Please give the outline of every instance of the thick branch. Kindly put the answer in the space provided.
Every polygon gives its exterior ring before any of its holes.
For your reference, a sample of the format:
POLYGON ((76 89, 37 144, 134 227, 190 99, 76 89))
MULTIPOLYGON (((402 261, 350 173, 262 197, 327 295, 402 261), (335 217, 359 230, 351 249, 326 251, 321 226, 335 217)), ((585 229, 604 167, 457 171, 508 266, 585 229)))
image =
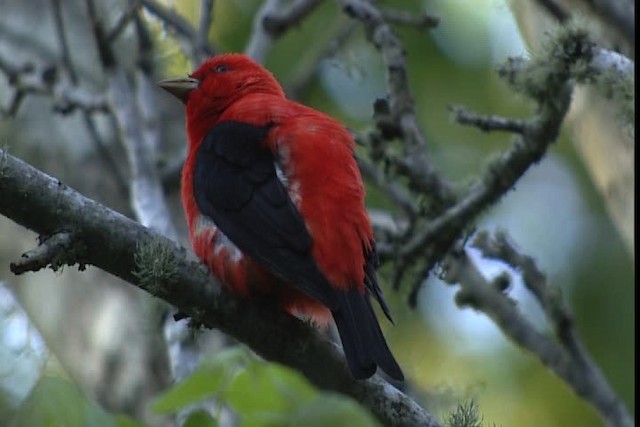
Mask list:
POLYGON ((173 242, 114 211, 85 197, 0 149, 0 212, 16 222, 41 234, 48 235, 63 230, 70 232, 85 249, 77 255, 80 262, 93 265, 144 289, 153 295, 170 303, 207 327, 220 329, 246 344, 266 359, 286 364, 300 371, 319 387, 347 394, 360 402, 376 415, 385 426, 439 426, 438 421, 400 391, 379 378, 362 381, 352 380, 342 354, 334 344, 307 324, 284 313, 265 302, 239 298, 223 292, 213 283, 204 267, 187 255, 185 250, 173 242), (134 274, 143 270, 135 261, 142 248, 155 248, 152 252, 163 257, 166 273, 159 276, 134 274))

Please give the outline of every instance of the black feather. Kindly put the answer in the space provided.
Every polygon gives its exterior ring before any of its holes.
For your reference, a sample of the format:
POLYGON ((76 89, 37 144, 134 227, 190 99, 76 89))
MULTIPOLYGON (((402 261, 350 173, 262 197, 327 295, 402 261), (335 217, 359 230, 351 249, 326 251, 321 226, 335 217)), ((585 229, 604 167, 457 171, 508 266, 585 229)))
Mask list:
POLYGON ((276 173, 274 156, 262 143, 270 130, 270 126, 256 126, 241 122, 227 121, 217 125, 208 132, 197 153, 194 177, 194 190, 196 202, 201 212, 212 219, 218 228, 242 251, 271 272, 307 295, 323 304, 331 310, 339 332, 349 367, 354 377, 360 379, 372 376, 378 366, 394 379, 403 380, 403 373, 388 348, 369 300, 370 292, 376 297, 387 317, 392 319, 376 279, 377 255, 374 248, 366 254, 365 277, 366 291, 364 295, 355 290, 340 291, 331 286, 318 267, 312 255, 312 240, 302 217, 276 173))
POLYGON ((312 241, 303 219, 276 174, 273 154, 261 144, 269 132, 269 126, 261 127, 239 122, 227 121, 217 125, 208 132, 198 151, 195 165, 194 188, 196 202, 201 212, 211 218, 218 228, 242 251, 263 265, 276 275, 297 287, 303 292, 331 309, 337 308, 336 293, 318 268, 311 254, 312 241))
POLYGON ((368 291, 363 296, 356 290, 339 293, 339 309, 332 312, 343 346, 345 354, 350 370, 356 379, 363 379, 371 377, 378 366, 393 379, 400 381, 405 380, 401 369, 394 358, 387 345, 371 305, 368 291))

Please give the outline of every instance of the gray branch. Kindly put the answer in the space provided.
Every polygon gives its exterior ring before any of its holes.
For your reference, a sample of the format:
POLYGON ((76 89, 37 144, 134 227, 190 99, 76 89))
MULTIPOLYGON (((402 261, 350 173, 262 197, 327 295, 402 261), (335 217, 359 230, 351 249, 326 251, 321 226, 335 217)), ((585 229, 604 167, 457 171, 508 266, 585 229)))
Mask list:
POLYGON ((280 362, 300 371, 313 383, 322 389, 336 391, 351 396, 368 408, 386 426, 440 426, 438 421, 407 396, 378 377, 364 381, 353 380, 346 365, 342 352, 324 336, 307 324, 283 312, 267 302, 241 298, 228 294, 212 281, 206 268, 175 243, 161 235, 86 197, 9 154, 4 150, 0 151, 0 214, 40 234, 47 235, 63 230, 70 232, 83 249, 76 257, 81 264, 93 265, 127 281, 166 301, 207 327, 219 329, 245 343, 267 360, 280 362), (163 273, 149 273, 140 257, 143 252, 151 253, 154 263, 163 266, 163 273))
POLYGON ((184 18, 177 13, 157 2, 153 0, 138 0, 143 7, 151 14, 165 25, 169 29, 173 31, 186 46, 185 50, 191 58, 194 64, 198 64, 203 59, 215 54, 216 50, 207 40, 203 40, 199 35, 200 29, 195 28, 184 18))
POLYGON ((621 401, 612 390, 602 373, 583 347, 571 322, 571 318, 555 288, 550 286, 531 258, 518 252, 507 240, 504 235, 491 238, 485 233, 480 233, 474 244, 488 257, 501 259, 522 272, 524 281, 527 287, 542 305, 552 325, 554 325, 555 340, 545 333, 540 332, 521 314, 513 300, 503 293, 503 286, 499 283, 490 283, 466 254, 464 249, 452 251, 443 264, 445 282, 452 284, 457 283, 461 286, 455 300, 461 305, 467 305, 488 315, 502 331, 509 338, 538 357, 542 363, 570 386, 575 393, 594 406, 607 425, 619 427, 630 427, 635 424, 621 401))
POLYGON ((283 4, 282 0, 266 0, 263 5, 254 17, 253 28, 250 39, 244 52, 259 63, 264 63, 266 56, 275 40, 290 28, 300 22, 320 4, 320 0, 297 0, 284 12, 282 12, 283 4))
MULTIPOLYGON (((70 233, 62 231, 54 234, 46 238, 41 238, 38 246, 34 249, 24 253, 19 261, 10 264, 10 269, 12 273, 18 275, 28 271, 38 271, 49 266, 56 272, 60 266, 65 265, 64 259, 64 255, 72 251, 74 243, 70 233)), ((75 260, 72 260, 71 265, 75 264, 75 260)))
POLYGON ((485 116, 479 115, 467 110, 466 108, 458 106, 453 106, 449 108, 453 115, 454 120, 458 123, 464 125, 473 126, 485 132, 498 131, 502 131, 520 134, 524 133, 526 129, 526 125, 524 121, 515 119, 510 119, 497 116, 485 116))
POLYGON ((368 38, 379 51, 385 64, 387 73, 388 103, 379 100, 375 117, 378 128, 384 128, 383 134, 402 137, 404 156, 387 156, 387 160, 393 164, 398 172, 409 179, 409 187, 418 192, 427 193, 437 204, 449 205, 454 198, 453 188, 435 170, 426 157, 427 141, 418 123, 413 99, 409 86, 405 50, 403 44, 386 21, 382 12, 371 2, 364 0, 339 0, 339 3, 346 14, 361 22, 365 29, 368 38))

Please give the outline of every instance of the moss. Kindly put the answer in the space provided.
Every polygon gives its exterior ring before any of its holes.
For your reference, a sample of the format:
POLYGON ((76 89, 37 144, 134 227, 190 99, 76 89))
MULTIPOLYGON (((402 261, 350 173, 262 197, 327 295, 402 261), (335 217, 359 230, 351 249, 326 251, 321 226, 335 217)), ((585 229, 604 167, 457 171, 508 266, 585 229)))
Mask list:
POLYGON ((136 268, 133 274, 139 280, 140 286, 157 296, 161 296, 166 295, 166 291, 162 285, 166 282, 170 282, 176 280, 178 273, 178 262, 172 250, 160 239, 155 238, 138 245, 134 256, 134 260, 136 268))
POLYGON ((471 401, 459 404, 455 410, 449 414, 445 421, 445 427, 483 427, 483 420, 479 413, 477 405, 472 399, 471 401))
POLYGON ((590 65, 593 55, 594 43, 590 41, 586 30, 576 25, 570 25, 565 27, 559 27, 555 32, 551 33, 539 52, 534 53, 530 61, 523 58, 510 58, 499 70, 500 75, 517 90, 541 104, 546 103, 555 98, 567 81, 572 78, 583 83, 591 81, 595 78, 595 73, 590 65))

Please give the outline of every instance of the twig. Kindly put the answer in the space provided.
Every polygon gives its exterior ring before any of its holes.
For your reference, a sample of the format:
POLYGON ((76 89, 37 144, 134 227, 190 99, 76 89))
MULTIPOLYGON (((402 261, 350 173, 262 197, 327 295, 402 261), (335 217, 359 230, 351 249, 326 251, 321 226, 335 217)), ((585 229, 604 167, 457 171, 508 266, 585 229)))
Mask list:
MULTIPOLYGON (((140 57, 142 70, 137 73, 136 87, 131 87, 125 71, 117 66, 114 60, 102 61, 107 74, 109 96, 127 154, 131 175, 130 189, 131 203, 137 218, 142 224, 155 229, 172 239, 177 239, 177 233, 171 220, 155 161, 159 137, 158 122, 155 113, 153 84, 145 73, 145 65, 150 65, 144 59, 148 42, 138 23, 139 38, 141 49, 140 57)), ((101 24, 96 15, 92 0, 87 0, 90 21, 94 30, 94 36, 104 58, 115 58, 110 46, 105 37, 101 24)))
POLYGON ((36 248, 23 254, 19 261, 10 264, 10 271, 17 275, 22 274, 28 271, 37 271, 50 265, 52 270, 57 271, 62 265, 73 265, 81 261, 69 255, 75 243, 70 233, 66 232, 60 232, 45 238, 41 237, 39 244, 36 248))
POLYGON ((564 23, 569 20, 571 16, 570 13, 555 0, 537 0, 540 5, 553 17, 560 23, 564 23))
MULTIPOLYGON (((570 103, 572 89, 570 84, 574 79, 586 81, 597 72, 584 66, 593 59, 593 45, 582 30, 570 30, 560 34, 551 44, 550 50, 543 56, 527 61, 523 59, 512 59, 500 69, 500 75, 518 90, 535 100, 538 105, 536 115, 524 122, 522 133, 516 135, 514 146, 489 164, 483 177, 474 183, 460 200, 411 236, 398 253, 398 264, 403 268, 414 264, 420 255, 429 263, 435 263, 469 227, 477 215, 509 191, 530 166, 540 160, 549 147, 557 138, 570 103)), ((415 280, 414 287, 420 286, 421 281, 415 280)))
POLYGON ((5 75, 11 86, 14 90, 14 94, 9 105, 3 108, 3 114, 9 117, 15 116, 26 97, 30 95, 44 96, 52 98, 53 111, 64 115, 69 114, 77 110, 90 114, 98 112, 105 113, 109 111, 108 104, 102 96, 88 92, 80 87, 69 86, 68 82, 59 81, 56 68, 49 66, 40 69, 29 64, 19 67, 12 66, 6 59, 0 56, 0 69, 5 75))
POLYGON ((283 7, 281 0, 265 0, 263 5, 257 13, 254 18, 253 28, 250 39, 244 52, 258 62, 263 63, 274 41, 293 26, 298 24, 320 4, 320 0, 297 0, 284 12, 280 11, 283 7))
POLYGON ((192 59, 194 64, 198 64, 202 58, 204 58, 215 55, 216 50, 206 39, 204 44, 200 46, 196 43, 198 39, 198 30, 193 27, 188 21, 178 14, 157 2, 153 0, 138 0, 143 7, 151 14, 153 15, 168 28, 173 30, 176 34, 190 46, 189 51, 189 55, 192 59))
POLYGON ((357 27, 357 22, 352 20, 347 20, 339 23, 337 30, 334 30, 329 38, 330 42, 326 43, 322 48, 312 50, 315 57, 311 60, 297 67, 296 74, 286 86, 285 91, 287 95, 290 99, 299 99, 304 90, 310 85, 316 74, 319 64, 323 59, 332 57, 342 48, 352 35, 357 27))
MULTIPOLYGON (((64 114, 68 114, 80 106, 82 120, 102 160, 107 168, 112 171, 115 181, 121 192, 126 194, 127 189, 124 177, 118 165, 98 131, 91 113, 97 110, 84 107, 80 104, 71 102, 65 102, 61 107, 56 110, 64 114)), ((78 86, 80 81, 72 61, 65 30, 61 4, 61 0, 51 0, 54 19, 54 25, 58 42, 61 52, 62 62, 68 73, 73 86, 78 86)), ((99 103, 104 106, 104 111, 108 111, 108 105, 105 99, 100 99, 99 103)))
POLYGON ((393 9, 385 9, 381 11, 386 21, 390 23, 413 27, 420 29, 431 29, 435 28, 439 25, 440 21, 439 17, 432 16, 425 13, 419 14, 411 13, 406 11, 393 9))
POLYGON ((573 327, 572 317, 563 303, 560 289, 549 284, 545 275, 539 268, 533 258, 520 252, 510 240, 506 232, 500 230, 491 235, 486 231, 477 232, 471 245, 480 250, 485 258, 500 260, 520 272, 525 285, 541 306, 554 328, 555 335, 560 342, 579 363, 583 364, 582 349, 578 350, 575 344, 578 340, 573 327))
POLYGON ((521 120, 512 119, 496 116, 484 116, 473 113, 463 107, 457 106, 450 106, 449 109, 452 113, 455 121, 460 124, 472 126, 476 127, 484 132, 497 131, 503 131, 520 134, 524 133, 526 126, 525 122, 521 120))
POLYGON ((621 0, 617 1, 611 0, 581 0, 592 10, 594 14, 606 24, 609 29, 620 33, 624 38, 630 49, 633 51, 635 46, 635 2, 621 0))
POLYGON ((61 50, 62 62, 64 66, 69 74, 71 82, 75 85, 79 84, 79 80, 72 61, 65 30, 64 29, 64 24, 62 14, 61 0, 51 0, 54 19, 54 25, 61 50))
POLYGON ((504 194, 515 185, 516 181, 527 171, 529 167, 540 160, 549 147, 557 138, 560 128, 569 106, 571 97, 571 87, 565 86, 562 93, 558 93, 554 104, 547 107, 541 114, 526 122, 523 134, 518 137, 512 148, 491 163, 488 167, 484 176, 473 184, 467 193, 460 201, 433 220, 423 229, 416 233, 401 249, 401 256, 406 259, 413 259, 426 248, 440 244, 446 249, 460 236, 463 231, 480 212, 495 202, 504 194))
POLYGON ((364 381, 353 380, 349 373, 342 352, 324 336, 307 324, 260 300, 242 299, 224 292, 213 282, 208 272, 202 265, 186 255, 186 251, 161 235, 83 196, 0 149, 0 209, 0 213, 40 234, 51 234, 57 230, 67 228, 83 246, 82 260, 121 278, 168 302, 207 327, 220 329, 248 345, 265 359, 285 364, 300 371, 320 388, 346 394, 360 402, 376 415, 384 426, 441 426, 438 421, 407 396, 383 380, 377 377, 364 381), (150 254, 159 256, 166 268, 166 274, 158 276, 134 275, 142 268, 134 262, 140 247, 151 248, 150 254))
MULTIPOLYGON (((398 172, 409 179, 409 187, 414 191, 429 195, 436 204, 448 206, 455 197, 451 185, 438 174, 425 156, 426 140, 418 124, 414 103, 408 83, 407 68, 404 48, 401 42, 391 28, 386 22, 382 13, 371 3, 365 0, 339 0, 339 3, 346 14, 361 22, 371 43, 379 50, 385 65, 387 73, 388 99, 388 110, 384 122, 386 126, 390 124, 396 131, 382 133, 389 133, 393 136, 401 136, 403 141, 403 156, 388 156, 388 160, 396 168, 398 172)), ((380 118, 384 115, 378 114, 376 119, 380 118)), ((380 128, 380 121, 376 120, 380 128)))
POLYGON ((140 3, 136 0, 132 0, 125 10, 120 16, 113 27, 106 36, 106 41, 110 44, 114 42, 122 33, 131 22, 138 14, 140 6, 140 3))
POLYGON ((373 164, 359 156, 356 156, 357 163, 364 178, 380 189, 395 205, 402 209, 407 218, 412 221, 417 217, 418 210, 412 197, 407 192, 403 186, 396 182, 389 182, 385 178, 383 173, 373 164))
MULTIPOLYGON (((208 41, 209 32, 213 19, 212 13, 214 4, 214 0, 200 0, 200 19, 196 38, 194 43, 196 52, 201 53, 206 52, 206 48, 208 41)), ((197 63, 199 63, 207 58, 205 55, 200 54, 197 63)))

